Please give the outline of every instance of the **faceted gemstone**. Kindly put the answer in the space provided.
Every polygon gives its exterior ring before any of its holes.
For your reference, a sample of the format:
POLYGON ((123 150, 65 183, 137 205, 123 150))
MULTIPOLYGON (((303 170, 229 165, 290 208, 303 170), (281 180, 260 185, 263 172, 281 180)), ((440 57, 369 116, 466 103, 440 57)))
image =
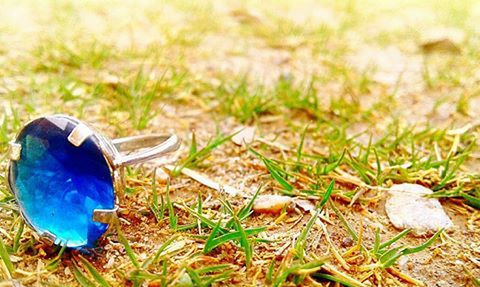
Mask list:
POLYGON ((106 230, 109 225, 93 221, 93 210, 98 209, 114 209, 114 189, 109 167, 99 147, 91 137, 86 140, 78 147, 69 142, 67 138, 76 125, 72 120, 59 116, 39 118, 27 125, 21 132, 16 140, 21 146, 21 155, 19 160, 13 161, 10 167, 10 183, 22 212, 29 223, 41 234, 48 232, 56 237, 55 243, 72 247, 92 247, 95 242, 106 230))

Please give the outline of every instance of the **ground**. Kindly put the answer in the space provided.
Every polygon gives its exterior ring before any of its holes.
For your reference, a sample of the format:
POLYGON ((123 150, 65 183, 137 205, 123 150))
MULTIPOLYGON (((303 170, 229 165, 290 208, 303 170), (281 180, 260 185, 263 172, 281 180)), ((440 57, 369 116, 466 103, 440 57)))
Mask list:
MULTIPOLYGON (((478 146, 480 101, 479 84, 480 4, 476 1, 168 1, 5 1, 0 4, 0 154, 2 171, 8 166, 8 143, 25 122, 41 115, 64 113, 88 122, 111 138, 153 132, 176 132, 183 140, 182 148, 170 157, 127 169, 127 187, 119 203, 119 220, 92 250, 64 250, 45 243, 21 220, 15 200, 2 179, 0 209, 0 286, 200 286, 245 285, 366 286, 479 286, 480 270, 479 154, 478 146), (375 233, 385 242, 400 233, 387 219, 384 207, 387 188, 396 183, 417 183, 433 189, 455 226, 441 233, 437 240, 419 252, 399 257, 391 266, 384 265, 375 251, 375 233), (258 197, 273 194, 289 196, 295 200, 306 199, 319 208, 306 212, 301 205, 280 210, 279 214, 250 213, 249 204, 256 193, 258 197), (255 127, 255 139, 247 144, 236 145, 229 137, 241 127, 255 127), (185 174, 193 169, 223 188, 213 189, 185 174), (318 209, 321 220, 314 220, 318 209)), ((431 237, 406 234, 391 246, 417 246, 431 237)))

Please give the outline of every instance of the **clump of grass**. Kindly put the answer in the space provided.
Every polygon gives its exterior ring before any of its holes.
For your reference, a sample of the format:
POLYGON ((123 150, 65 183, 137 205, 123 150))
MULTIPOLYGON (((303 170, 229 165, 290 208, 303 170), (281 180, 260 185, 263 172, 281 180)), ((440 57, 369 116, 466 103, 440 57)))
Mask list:
POLYGON ((152 78, 153 69, 145 71, 142 66, 131 81, 125 84, 121 83, 115 86, 111 96, 116 104, 116 109, 125 111, 129 113, 129 119, 135 129, 140 130, 145 129, 152 118, 153 118, 161 112, 161 107, 157 106, 157 100, 166 98, 171 95, 174 90, 181 85, 185 78, 186 73, 179 73, 174 70, 166 69, 159 78, 152 78), (135 103, 133 106, 131 103, 135 103))
POLYGON ((325 195, 319 190, 323 185, 322 177, 335 170, 343 162, 346 150, 341 153, 330 156, 331 159, 303 153, 301 151, 302 140, 296 154, 296 160, 279 160, 268 158, 253 148, 248 148, 255 156, 261 159, 271 176, 281 187, 279 191, 289 196, 300 195, 318 196, 319 198, 325 195), (304 162, 305 158, 310 160, 314 158, 315 162, 304 162))
POLYGON ((271 271, 268 271, 269 276, 273 286, 283 286, 283 285, 290 275, 294 275, 293 282, 298 285, 302 283, 306 275, 311 274, 316 272, 324 265, 328 258, 327 257, 313 260, 306 262, 305 257, 305 248, 308 236, 318 218, 319 214, 322 212, 323 208, 328 201, 332 193, 335 183, 333 180, 329 185, 321 202, 317 205, 316 210, 312 215, 310 219, 296 240, 293 250, 293 256, 283 262, 274 274, 273 269, 273 262, 270 267, 271 271))
POLYGON ((192 135, 192 141, 190 146, 189 153, 187 157, 179 161, 172 172, 174 176, 180 175, 182 168, 188 168, 197 167, 206 159, 207 159, 214 150, 231 139, 236 133, 228 135, 223 135, 219 134, 214 138, 209 141, 204 148, 198 149, 196 139, 195 132, 192 135))
POLYGON ((306 242, 308 235, 318 217, 322 211, 325 205, 331 196, 334 188, 335 182, 336 181, 332 180, 326 190, 323 198, 316 208, 316 212, 314 213, 309 221, 298 237, 294 247, 296 257, 301 261, 303 261, 306 242))
MULTIPOLYGON (((181 235, 177 234, 172 236, 168 239, 154 252, 148 257, 141 262, 128 241, 120 227, 118 220, 116 220, 116 227, 120 243, 124 246, 126 252, 134 268, 126 275, 126 279, 132 282, 134 286, 141 286, 146 282, 153 284, 160 284, 160 286, 168 286, 176 280, 174 276, 168 272, 169 268, 175 269, 179 266, 169 266, 171 263, 168 256, 171 251, 167 250, 175 241, 181 239, 181 235), (159 269, 164 270, 159 274, 153 271, 159 269)), ((221 264, 200 268, 195 268, 192 266, 181 266, 188 275, 182 277, 181 281, 176 284, 187 284, 184 286, 209 286, 216 282, 221 282, 229 279, 234 270, 232 265, 228 264, 221 264)), ((251 236, 264 230, 264 228, 256 230, 248 229, 244 229, 240 226, 236 225, 240 230, 240 234, 230 233, 230 240, 237 239, 242 242, 246 236, 251 236)), ((105 287, 108 282, 103 278, 98 276, 94 268, 82 259, 82 262, 86 267, 90 274, 98 284, 105 287)), ((91 281, 77 269, 74 274, 78 282, 83 282, 89 286, 91 281)), ((246 214, 250 213, 247 206, 238 213, 244 218, 246 214)), ((213 226, 211 221, 204 221, 205 217, 199 216, 200 221, 207 226, 213 226)), ((220 243, 213 248, 228 241, 224 239, 219 239, 220 243)), ((193 258, 200 254, 192 254, 193 258)), ((176 230, 176 225, 172 229, 176 230)), ((216 230, 212 234, 217 234, 216 230)), ((221 232, 227 229, 223 228, 221 232)))
POLYGON ((296 110, 304 112, 313 119, 321 122, 325 116, 325 111, 321 107, 318 96, 318 92, 315 86, 316 79, 312 78, 309 82, 296 84, 293 78, 289 77, 282 77, 277 83, 273 92, 280 106, 288 109, 286 110, 296 110))
MULTIPOLYGON (((163 220, 165 211, 165 205, 164 198, 161 194, 160 199, 160 207, 159 204, 156 177, 156 170, 153 171, 152 184, 152 196, 149 201, 149 206, 157 221, 159 222, 163 220)), ((167 191, 168 193, 168 188, 169 184, 167 186, 167 191)))
POLYGON ((272 111, 274 107, 274 103, 272 98, 264 88, 260 86, 252 89, 248 84, 246 76, 239 81, 232 84, 225 83, 225 82, 216 89, 216 93, 219 103, 220 110, 226 114, 231 115, 238 119, 242 123, 248 123, 256 119, 260 116, 268 113, 272 111))
MULTIPOLYGON (((124 247, 126 253, 134 269, 127 274, 125 274, 125 279, 133 283, 133 286, 141 286, 145 282, 162 282, 161 286, 165 286, 174 279, 169 277, 167 272, 169 261, 167 255, 168 255, 167 248, 179 239, 179 235, 173 235, 168 239, 153 253, 141 262, 137 255, 132 248, 128 240, 121 229, 118 218, 114 221, 119 241, 124 247), (165 271, 161 274, 157 274, 151 270, 158 268, 159 267, 165 271)), ((95 280, 99 283, 104 280, 98 278, 95 280)), ((95 270, 91 270, 87 267, 91 273, 95 273, 95 270)), ((102 286, 106 285, 101 284, 102 286)))
POLYGON ((48 38, 40 41, 33 51, 33 55, 36 60, 34 68, 34 71, 40 72, 44 71, 53 73, 58 72, 62 72, 66 70, 78 69, 87 64, 89 67, 98 69, 108 59, 114 58, 114 49, 111 47, 99 41, 83 40, 79 39, 71 41, 61 41, 57 39, 48 38))
POLYGON ((63 255, 67 247, 65 244, 60 250, 55 258, 50 261, 46 266, 46 269, 49 271, 53 271, 57 270, 61 262, 62 255, 63 255))
POLYGON ((433 244, 443 231, 443 229, 441 229, 421 245, 414 247, 408 247, 404 246, 392 247, 392 245, 411 232, 411 230, 407 229, 401 232, 392 238, 384 242, 380 242, 380 237, 379 232, 381 231, 377 228, 375 235, 375 239, 373 248, 370 252, 377 260, 376 266, 383 269, 390 267, 395 264, 397 260, 401 257, 406 255, 420 252, 424 250, 433 244))
POLYGON ((291 194, 294 188, 294 186, 287 180, 287 176, 291 175, 290 174, 278 164, 274 161, 270 159, 269 159, 256 151, 250 147, 250 151, 255 155, 262 160, 265 166, 269 172, 273 179, 275 179, 279 184, 285 191, 287 194, 291 194))
POLYGON ((237 211, 236 212, 229 202, 222 200, 222 204, 230 217, 223 225, 221 218, 215 223, 201 214, 201 213, 191 208, 186 208, 190 213, 197 217, 201 225, 212 228, 210 235, 206 239, 203 251, 204 253, 208 253, 220 246, 230 241, 238 242, 244 251, 246 260, 246 265, 250 266, 253 254, 253 243, 256 239, 250 239, 267 228, 263 227, 245 228, 242 224, 252 213, 252 208, 255 200, 260 192, 261 188, 259 188, 249 202, 237 211))
MULTIPOLYGON (((410 233, 410 229, 404 230, 388 240, 381 242, 380 235, 380 229, 376 228, 374 241, 372 247, 368 248, 363 244, 362 231, 358 234, 332 202, 330 206, 339 219, 342 224, 356 244, 351 248, 345 252, 343 256, 358 256, 357 251, 364 257, 358 268, 360 272, 366 272, 365 279, 375 274, 376 277, 381 283, 382 277, 377 270, 391 272, 396 276, 400 276, 404 279, 416 284, 420 282, 394 269, 392 269, 398 260, 403 256, 424 251, 433 244, 443 231, 443 229, 438 230, 436 233, 423 243, 417 246, 413 247, 398 244, 400 240, 410 233)), ((332 281, 327 273, 327 276, 320 275, 316 277, 332 281)), ((342 283, 343 282, 334 280, 333 281, 342 283)))
POLYGON ((178 217, 175 213, 173 203, 170 198, 170 195, 169 184, 167 184, 166 193, 166 204, 169 216, 169 221, 170 227, 174 230, 176 230, 177 229, 178 217))
POLYGON ((220 264, 219 265, 215 265, 202 268, 195 269, 191 267, 187 267, 187 272, 191 279, 193 286, 206 287, 210 286, 214 283, 219 282, 223 282, 229 279, 235 271, 230 264, 220 264))

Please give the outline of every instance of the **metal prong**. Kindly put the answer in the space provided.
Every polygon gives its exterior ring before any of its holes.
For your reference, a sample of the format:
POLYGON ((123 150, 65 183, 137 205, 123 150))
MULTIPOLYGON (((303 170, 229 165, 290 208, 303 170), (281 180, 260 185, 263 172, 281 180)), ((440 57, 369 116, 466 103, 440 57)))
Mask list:
POLYGON ((89 136, 93 134, 92 130, 87 126, 84 124, 80 123, 74 128, 68 137, 68 141, 74 145, 74 146, 79 147, 89 136))
POLYGON ((109 224, 113 222, 116 217, 116 213, 118 209, 118 205, 117 207, 116 205, 114 209, 95 209, 93 213, 93 220, 97 222, 109 224))
POLYGON ((14 161, 16 161, 20 159, 21 155, 21 144, 16 143, 14 142, 10 142, 10 159, 14 161))

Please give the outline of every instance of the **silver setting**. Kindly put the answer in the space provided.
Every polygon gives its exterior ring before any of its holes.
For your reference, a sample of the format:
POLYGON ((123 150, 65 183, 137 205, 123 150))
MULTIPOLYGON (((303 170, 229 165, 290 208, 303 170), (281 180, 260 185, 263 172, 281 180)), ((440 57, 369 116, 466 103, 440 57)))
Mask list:
POLYGON ((113 223, 117 216, 118 205, 117 207, 116 205, 114 209, 95 209, 93 213, 93 220, 97 222, 109 224, 113 223))
POLYGON ((79 123, 72 131, 68 137, 68 141, 74 145, 74 146, 79 147, 87 138, 93 134, 93 132, 89 127, 82 123, 79 123))
POLYGON ((9 143, 10 147, 10 152, 9 156, 10 160, 17 161, 20 159, 21 155, 21 144, 15 143, 16 142, 11 142, 9 143))
MULTIPOLYGON (((93 220, 99 222, 111 225, 117 214, 119 202, 123 200, 125 184, 125 167, 129 165, 139 164, 177 150, 180 146, 180 139, 174 134, 167 135, 163 134, 157 134, 134 136, 110 140, 91 127, 75 118, 64 115, 45 116, 45 118, 57 117, 66 119, 71 123, 75 125, 75 127, 68 137, 69 142, 76 146, 80 146, 87 138, 91 138, 100 149, 109 167, 115 194, 115 208, 111 210, 107 209, 95 209, 93 215, 93 220)), ((10 145, 10 160, 7 172, 7 186, 16 197, 16 192, 12 185, 11 170, 11 163, 20 159, 21 145, 12 141, 10 145)), ((51 244, 67 244, 64 242, 57 242, 56 236, 48 231, 41 232, 32 224, 21 208, 20 212, 27 225, 38 233, 42 239, 51 244)), ((35 119, 25 124, 26 126, 37 119, 35 119)), ((16 136, 17 139, 20 132, 16 136)))

